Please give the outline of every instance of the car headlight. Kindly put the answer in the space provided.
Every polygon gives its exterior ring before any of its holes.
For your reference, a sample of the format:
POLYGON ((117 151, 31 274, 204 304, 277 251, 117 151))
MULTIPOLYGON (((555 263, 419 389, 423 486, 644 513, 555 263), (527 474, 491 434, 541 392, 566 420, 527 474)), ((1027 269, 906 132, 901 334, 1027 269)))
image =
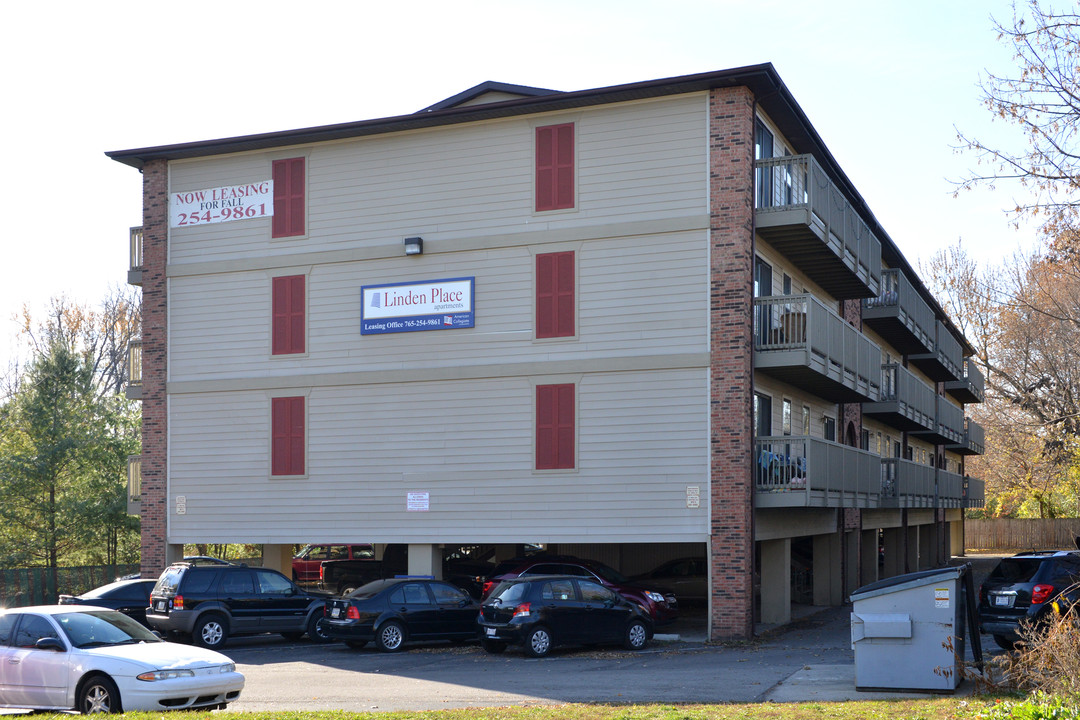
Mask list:
POLYGON ((665 600, 664 596, 660 593, 648 591, 643 594, 647 597, 654 602, 661 603, 665 600))
POLYGON ((148 681, 152 682, 186 677, 194 677, 194 672, 191 670, 159 670, 150 672, 143 673, 137 676, 137 680, 148 681))
POLYGON ((222 674, 235 672, 236 668, 235 663, 228 663, 220 666, 220 671, 222 674))

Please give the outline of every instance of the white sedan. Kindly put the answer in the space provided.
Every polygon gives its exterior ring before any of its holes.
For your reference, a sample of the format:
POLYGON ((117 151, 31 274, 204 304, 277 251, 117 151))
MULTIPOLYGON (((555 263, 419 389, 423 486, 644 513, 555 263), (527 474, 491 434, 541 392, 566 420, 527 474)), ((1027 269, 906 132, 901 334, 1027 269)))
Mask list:
POLYGON ((227 656, 206 649, 165 642, 137 622, 115 610, 73 605, 14 608, 0 611, 0 707, 97 712, 150 711, 196 708, 222 708, 238 698, 246 680, 227 656))

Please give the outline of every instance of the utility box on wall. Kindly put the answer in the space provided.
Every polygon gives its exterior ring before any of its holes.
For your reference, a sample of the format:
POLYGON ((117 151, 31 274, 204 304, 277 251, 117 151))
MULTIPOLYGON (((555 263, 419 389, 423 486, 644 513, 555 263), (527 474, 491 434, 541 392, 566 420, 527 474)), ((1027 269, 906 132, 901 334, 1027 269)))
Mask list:
POLYGON ((855 657, 855 684, 857 690, 915 690, 937 692, 954 692, 960 681, 960 664, 965 652, 965 618, 967 599, 961 582, 969 568, 964 566, 924 571, 897 576, 867 585, 852 592, 851 638, 855 657))

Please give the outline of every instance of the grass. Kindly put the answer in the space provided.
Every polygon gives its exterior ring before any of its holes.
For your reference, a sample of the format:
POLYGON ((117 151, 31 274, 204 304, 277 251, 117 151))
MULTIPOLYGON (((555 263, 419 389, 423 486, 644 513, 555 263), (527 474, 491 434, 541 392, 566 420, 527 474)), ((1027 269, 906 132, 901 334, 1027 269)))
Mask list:
MULTIPOLYGON (((974 719, 1001 700, 993 698, 928 697, 890 701, 872 701, 690 705, 670 705, 658 704, 624 705, 572 704, 546 706, 479 708, 452 710, 393 712, 302 711, 183 713, 182 720, 744 720, 826 720, 949 720, 974 719)), ((126 717, 135 719, 158 720, 164 716, 160 713, 129 713, 126 717)))

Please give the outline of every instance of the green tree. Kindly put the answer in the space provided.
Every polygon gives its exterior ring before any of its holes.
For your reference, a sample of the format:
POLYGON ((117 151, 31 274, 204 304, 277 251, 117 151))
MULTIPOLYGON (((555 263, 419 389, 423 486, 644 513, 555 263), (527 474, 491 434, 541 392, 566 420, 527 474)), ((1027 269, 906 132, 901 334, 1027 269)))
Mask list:
MULTIPOLYGON (((94 381, 94 368, 85 355, 74 351, 67 343, 55 341, 33 359, 13 397, 0 409, 0 538, 6 551, 0 561, 10 565, 44 566, 51 569, 52 588, 56 589, 56 570, 62 559, 84 555, 88 547, 109 527, 117 528, 119 502, 124 502, 121 462, 139 446, 132 420, 119 411, 121 404, 99 397, 94 381)), ((131 529, 126 515, 118 530, 131 529)))

